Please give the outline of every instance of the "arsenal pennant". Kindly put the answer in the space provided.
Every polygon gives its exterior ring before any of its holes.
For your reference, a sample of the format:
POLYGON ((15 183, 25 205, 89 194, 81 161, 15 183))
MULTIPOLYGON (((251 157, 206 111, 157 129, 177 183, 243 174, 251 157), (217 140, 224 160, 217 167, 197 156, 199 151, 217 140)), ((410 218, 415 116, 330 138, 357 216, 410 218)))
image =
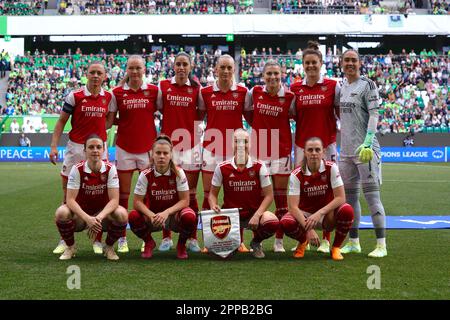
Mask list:
POLYGON ((200 211, 201 216, 204 244, 208 251, 213 253, 223 258, 227 257, 239 247, 241 241, 240 236, 240 232, 239 211, 236 207, 232 209, 222 209, 219 214, 212 210, 200 211))

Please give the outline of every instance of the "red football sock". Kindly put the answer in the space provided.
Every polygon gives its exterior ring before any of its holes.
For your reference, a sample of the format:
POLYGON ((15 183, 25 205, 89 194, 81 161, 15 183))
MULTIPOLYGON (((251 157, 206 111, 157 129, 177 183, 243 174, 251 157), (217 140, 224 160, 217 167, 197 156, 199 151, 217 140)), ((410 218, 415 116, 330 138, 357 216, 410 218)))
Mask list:
POLYGON ((337 209, 336 216, 336 228, 334 241, 333 243, 333 247, 340 247, 345 239, 353 223, 354 215, 354 211, 351 205, 345 203, 337 209))
POLYGON ((98 232, 96 236, 95 241, 100 242, 102 242, 102 239, 103 231, 99 231, 101 232, 98 232))
POLYGON ((197 224, 197 217, 194 211, 189 207, 181 210, 179 218, 179 226, 180 232, 179 239, 179 243, 186 243, 187 238, 193 233, 193 230, 196 230, 197 224))
POLYGON ((286 189, 274 189, 274 198, 276 209, 276 214, 279 219, 286 213, 288 209, 286 189))
MULTIPOLYGON (((198 222, 198 216, 197 214, 199 210, 198 207, 198 203, 196 198, 196 194, 190 194, 190 207, 196 214, 196 226, 197 226, 198 222)), ((193 230, 193 231, 191 235, 190 234, 190 238, 195 239, 197 239, 197 227, 193 230)))
POLYGON ((280 223, 281 227, 286 235, 292 238, 301 242, 302 244, 306 239, 306 233, 301 229, 300 225, 294 217, 290 215, 285 215, 280 221, 280 223))
POLYGON ((105 241, 107 245, 111 246, 123 235, 124 231, 126 228, 127 224, 117 224, 114 222, 112 222, 108 224, 108 229, 106 241, 105 241))
POLYGON ((202 210, 210 210, 210 207, 208 199, 209 197, 209 190, 208 192, 204 192, 204 197, 202 206, 202 210))
POLYGON ((140 238, 144 240, 145 242, 149 242, 152 238, 151 236, 151 232, 149 227, 145 221, 144 216, 139 213, 138 211, 134 210, 129 213, 129 217, 128 218, 131 230, 140 238))
POLYGON ((171 238, 171 230, 166 230, 168 229, 163 228, 162 233, 163 239, 166 238, 171 238))
POLYGON ((75 221, 73 220, 69 220, 67 221, 56 221, 56 223, 57 227, 62 239, 64 240, 67 246, 72 246, 74 243, 75 221))
POLYGON ((241 243, 245 242, 244 241, 244 228, 240 228, 240 231, 241 243))
POLYGON ((120 192, 119 199, 119 205, 123 207, 127 210, 128 210, 129 194, 130 193, 124 193, 120 192))
POLYGON ((323 233, 323 239, 329 240, 327 241, 330 242, 331 234, 332 233, 324 230, 323 233))
POLYGON ((253 240, 258 243, 274 235, 279 226, 279 221, 277 220, 270 220, 260 225, 254 233, 254 237, 253 240))

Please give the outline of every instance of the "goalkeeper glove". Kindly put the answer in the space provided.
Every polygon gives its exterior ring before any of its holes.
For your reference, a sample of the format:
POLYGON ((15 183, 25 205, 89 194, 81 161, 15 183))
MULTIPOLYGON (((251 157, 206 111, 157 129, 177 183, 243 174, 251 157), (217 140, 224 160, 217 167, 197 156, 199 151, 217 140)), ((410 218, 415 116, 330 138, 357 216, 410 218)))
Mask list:
POLYGON ((356 153, 358 156, 360 161, 364 163, 367 163, 371 161, 373 157, 372 143, 375 135, 375 133, 373 132, 368 131, 365 138, 364 143, 361 145, 356 149, 356 153))

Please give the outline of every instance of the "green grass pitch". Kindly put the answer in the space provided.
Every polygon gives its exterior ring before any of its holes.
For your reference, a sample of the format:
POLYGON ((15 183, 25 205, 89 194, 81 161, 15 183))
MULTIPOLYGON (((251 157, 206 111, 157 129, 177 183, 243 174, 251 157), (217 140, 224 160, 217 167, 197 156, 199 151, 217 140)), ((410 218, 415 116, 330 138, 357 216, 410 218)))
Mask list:
MULTIPOLYGON (((324 255, 309 250, 302 261, 292 259, 291 252, 280 254, 271 253, 273 239, 265 240, 264 245, 267 259, 257 260, 248 254, 236 254, 232 259, 223 260, 198 253, 191 253, 188 261, 176 261, 174 250, 163 254, 156 250, 152 261, 141 260, 139 250, 141 242, 133 233, 128 233, 130 253, 121 255, 120 261, 115 263, 94 255, 85 233, 76 234, 76 240, 79 251, 77 257, 67 262, 62 262, 51 252, 57 243, 58 235, 54 222, 54 212, 62 196, 59 173, 60 167, 45 163, 1 163, 0 168, 0 215, 1 219, 0 274, 0 299, 263 299, 448 299, 450 291, 450 273, 449 254, 450 230, 387 230, 388 256, 382 259, 371 259, 366 256, 373 248, 375 241, 373 230, 361 231, 362 254, 346 256, 343 262, 334 262, 324 255), (67 268, 72 265, 79 266, 81 273, 81 290, 71 290, 67 288, 67 268), (380 267, 381 289, 368 289, 367 282, 370 275, 366 271, 371 264, 380 267)), ((382 200, 388 215, 450 215, 450 164, 383 164, 382 200)), ((285 248, 291 248, 295 244, 293 240, 285 239, 285 248)), ((249 244, 251 233, 246 231, 245 242, 249 244)), ((161 237, 159 233, 154 236, 158 243, 161 237)), ((363 214, 368 214, 363 200, 363 214)), ((200 192, 199 197, 200 204, 203 198, 200 192)))

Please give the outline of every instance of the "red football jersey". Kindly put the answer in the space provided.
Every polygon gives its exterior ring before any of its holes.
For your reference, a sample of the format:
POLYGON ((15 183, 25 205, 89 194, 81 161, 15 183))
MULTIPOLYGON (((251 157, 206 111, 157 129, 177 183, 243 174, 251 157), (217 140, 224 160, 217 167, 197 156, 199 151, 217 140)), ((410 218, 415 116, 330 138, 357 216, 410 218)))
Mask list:
POLYGON ((299 209, 300 209, 309 213, 314 213, 325 206, 333 200, 334 198, 333 188, 344 185, 337 166, 334 162, 323 161, 318 173, 312 174, 307 167, 305 173, 300 166, 291 173, 289 184, 289 195, 300 195, 299 209))
POLYGON ((178 191, 188 191, 189 189, 185 173, 181 168, 178 168, 178 177, 170 170, 164 174, 160 174, 152 167, 141 172, 135 188, 135 194, 145 196, 147 202, 146 204, 151 211, 155 214, 161 212, 174 205, 179 201, 178 191))
POLYGON ((307 139, 311 137, 317 137, 321 138, 325 148, 336 141, 336 134, 337 130, 336 125, 335 106, 339 104, 339 86, 336 81, 329 79, 321 79, 315 85, 311 87, 306 84, 306 78, 301 82, 292 84, 290 88, 296 97, 295 108, 296 131, 295 140, 296 145, 303 148, 307 139))
POLYGON ((132 90, 126 83, 124 86, 114 88, 112 92, 114 96, 111 111, 118 111, 119 115, 119 120, 117 138, 116 144, 124 150, 130 153, 144 153, 150 150, 156 137, 156 130, 154 120, 154 114, 156 111, 156 103, 158 95, 158 87, 150 84, 144 84, 136 91, 132 90))
POLYGON ((73 167, 68 178, 67 189, 77 189, 79 190, 76 201, 85 212, 90 215, 93 215, 104 209, 109 201, 108 188, 119 188, 119 183, 116 168, 110 163, 104 160, 103 159, 102 167, 99 173, 92 172, 87 165, 85 160, 79 163, 73 167))
POLYGON ((269 186, 271 183, 267 169, 261 161, 254 161, 250 158, 245 169, 241 171, 238 170, 234 162, 234 157, 233 159, 220 163, 216 169, 211 184, 218 187, 223 185, 224 197, 224 201, 223 208, 241 208, 245 211, 254 213, 260 206, 263 199, 262 192, 262 188, 269 186))
POLYGON ((161 132, 171 137, 174 146, 181 142, 186 143, 185 139, 189 139, 191 148, 200 142, 200 136, 196 130, 196 126, 195 121, 199 121, 198 108, 198 99, 200 88, 200 86, 195 87, 189 84, 178 86, 173 77, 172 79, 162 80, 159 85, 161 100, 158 101, 158 108, 163 116, 161 132), (183 129, 190 134, 186 136, 179 129, 183 129))
POLYGON ((106 116, 108 112, 112 98, 111 93, 108 92, 101 89, 100 93, 96 96, 92 95, 88 90, 86 86, 82 88, 71 92, 65 99, 65 102, 62 110, 71 115, 71 124, 72 128, 69 134, 70 141, 80 144, 84 144, 87 137, 92 134, 97 134, 105 142, 107 137, 106 130, 106 116))
MULTIPOLYGON (((291 112, 290 108, 293 100, 295 98, 294 94, 281 88, 276 96, 272 96, 261 86, 255 86, 252 90, 253 112, 253 118, 252 127, 255 131, 256 137, 257 158, 263 160, 273 160, 289 156, 292 148, 292 139, 289 120, 291 112), (277 132, 273 130, 278 130, 278 137, 274 136, 277 132), (272 142, 273 147, 277 149, 272 150, 272 142)), ((252 144, 252 148, 256 147, 252 144)), ((254 136, 252 131, 252 138, 254 136)))
POLYGON ((246 103, 248 104, 248 96, 247 98, 248 89, 239 85, 235 85, 227 92, 220 91, 216 83, 201 89, 200 108, 206 110, 207 116, 207 125, 205 131, 203 146, 214 154, 229 156, 233 155, 232 145, 233 141, 233 131, 243 127, 243 113, 246 103), (221 144, 216 138, 222 138, 221 144), (217 129, 221 133, 218 137, 217 129))

